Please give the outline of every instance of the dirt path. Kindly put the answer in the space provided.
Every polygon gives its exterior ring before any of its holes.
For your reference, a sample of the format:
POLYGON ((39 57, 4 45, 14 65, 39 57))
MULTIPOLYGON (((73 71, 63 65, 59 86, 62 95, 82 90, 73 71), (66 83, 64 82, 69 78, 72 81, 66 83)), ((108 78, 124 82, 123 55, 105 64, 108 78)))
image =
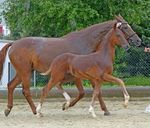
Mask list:
POLYGON ((100 111, 98 102, 96 102, 95 109, 97 116, 97 118, 92 118, 92 116, 88 114, 88 108, 90 103, 90 99, 87 98, 79 102, 77 105, 70 109, 66 111, 61 111, 61 107, 64 102, 64 99, 60 99, 56 98, 58 99, 48 99, 47 103, 46 101, 43 107, 43 111, 44 117, 40 118, 38 118, 32 114, 30 109, 28 105, 24 99, 17 100, 15 99, 14 103, 14 107, 9 117, 5 117, 3 113, 4 108, 5 110, 6 104, 6 100, 0 100, 0 128, 150 128, 150 113, 148 114, 144 113, 144 110, 147 105, 150 104, 150 99, 133 99, 131 100, 128 108, 127 109, 123 108, 122 103, 123 103, 122 99, 114 98, 109 99, 105 99, 106 104, 108 108, 111 113, 111 116, 105 117, 107 116, 103 116, 103 112, 101 111, 100 111))

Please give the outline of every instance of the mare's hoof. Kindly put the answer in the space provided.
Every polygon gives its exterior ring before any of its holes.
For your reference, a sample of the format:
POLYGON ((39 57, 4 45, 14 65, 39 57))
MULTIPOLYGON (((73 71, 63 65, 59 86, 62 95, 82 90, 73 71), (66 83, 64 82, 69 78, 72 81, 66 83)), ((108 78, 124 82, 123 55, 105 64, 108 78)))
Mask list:
POLYGON ((110 114, 110 112, 108 111, 106 112, 104 112, 104 116, 109 116, 110 114))
POLYGON ((5 109, 4 113, 6 117, 9 115, 10 111, 9 109, 5 109))

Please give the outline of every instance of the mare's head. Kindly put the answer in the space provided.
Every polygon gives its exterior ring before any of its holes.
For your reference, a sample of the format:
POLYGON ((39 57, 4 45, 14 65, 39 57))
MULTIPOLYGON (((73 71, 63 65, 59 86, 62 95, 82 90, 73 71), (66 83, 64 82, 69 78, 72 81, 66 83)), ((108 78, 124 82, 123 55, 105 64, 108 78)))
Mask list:
POLYGON ((118 45, 122 47, 127 51, 129 50, 130 46, 128 42, 125 37, 124 33, 118 28, 118 24, 116 23, 113 28, 109 31, 107 35, 111 36, 110 37, 110 40, 108 41, 111 41, 110 44, 111 42, 113 46, 118 45))
POLYGON ((140 46, 142 41, 141 40, 138 36, 132 29, 128 23, 129 22, 125 21, 121 15, 117 16, 116 15, 116 19, 118 23, 118 28, 124 33, 125 37, 128 41, 129 43, 133 43, 137 46, 140 46))

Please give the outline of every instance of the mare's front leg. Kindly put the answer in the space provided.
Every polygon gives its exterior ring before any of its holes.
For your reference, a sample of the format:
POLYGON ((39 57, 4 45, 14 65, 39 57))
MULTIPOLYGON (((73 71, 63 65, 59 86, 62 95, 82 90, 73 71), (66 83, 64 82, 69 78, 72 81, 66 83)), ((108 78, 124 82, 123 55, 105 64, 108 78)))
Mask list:
POLYGON ((114 77, 113 76, 108 74, 104 74, 103 77, 104 80, 110 82, 116 83, 120 85, 122 87, 122 91, 124 96, 125 102, 124 103, 124 107, 127 107, 128 105, 128 104, 130 97, 127 91, 124 83, 121 79, 114 77))
MULTIPOLYGON (((102 97, 102 91, 100 87, 101 87, 102 82, 99 82, 99 91, 98 98, 101 108, 104 112, 105 117, 106 116, 110 115, 110 113, 107 108, 102 97)), ((91 81, 92 86, 94 89, 94 83, 95 82, 91 81)))
POLYGON ((5 112, 5 116, 8 116, 13 106, 13 93, 16 86, 21 83, 21 79, 17 73, 13 80, 10 81, 7 86, 8 86, 8 102, 7 109, 6 107, 4 114, 5 112))

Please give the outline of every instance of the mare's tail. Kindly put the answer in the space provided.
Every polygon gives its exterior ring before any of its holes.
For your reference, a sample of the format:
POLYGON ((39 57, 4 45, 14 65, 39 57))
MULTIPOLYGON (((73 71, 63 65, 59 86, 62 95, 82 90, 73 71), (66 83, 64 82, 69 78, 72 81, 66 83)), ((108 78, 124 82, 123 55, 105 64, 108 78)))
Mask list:
POLYGON ((1 79, 3 70, 3 66, 6 56, 8 48, 13 44, 11 43, 6 44, 1 50, 0 53, 0 81, 1 79))

